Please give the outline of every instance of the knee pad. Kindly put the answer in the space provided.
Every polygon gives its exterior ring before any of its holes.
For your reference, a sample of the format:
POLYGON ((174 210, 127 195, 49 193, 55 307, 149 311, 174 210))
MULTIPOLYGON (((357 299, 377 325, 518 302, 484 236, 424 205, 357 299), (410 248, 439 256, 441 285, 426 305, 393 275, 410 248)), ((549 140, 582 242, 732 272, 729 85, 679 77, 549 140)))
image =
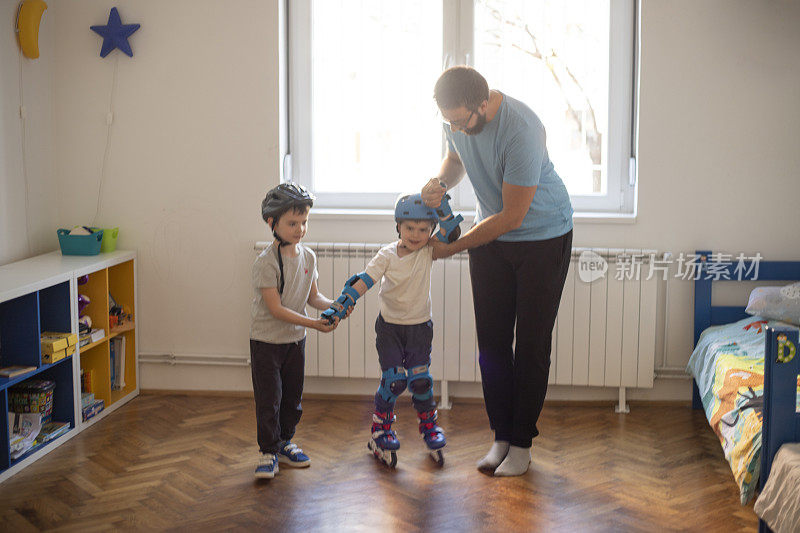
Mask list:
POLYGON ((421 365, 409 369, 408 386, 415 399, 426 400, 433 396, 433 379, 430 373, 427 365, 421 365))
POLYGON ((405 371, 402 367, 394 367, 382 372, 381 382, 378 393, 383 400, 387 402, 394 403, 406 388, 407 382, 405 371))

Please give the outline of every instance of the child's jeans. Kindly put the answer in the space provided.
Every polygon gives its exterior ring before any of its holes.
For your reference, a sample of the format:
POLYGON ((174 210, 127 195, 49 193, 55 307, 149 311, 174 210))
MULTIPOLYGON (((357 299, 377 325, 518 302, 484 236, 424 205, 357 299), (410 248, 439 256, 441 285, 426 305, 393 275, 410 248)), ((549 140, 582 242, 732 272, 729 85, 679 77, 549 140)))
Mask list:
MULTIPOLYGON (((431 351, 433 335, 433 325, 431 321, 413 325, 403 325, 387 323, 379 313, 375 324, 376 336, 376 346, 382 371, 397 367, 403 367, 407 371, 412 368, 425 365, 429 367, 431 362, 431 351)), ((429 411, 436 408, 436 403, 433 397, 422 400, 412 394, 412 399, 415 409, 419 412, 429 411)), ((375 398, 375 407, 380 412, 387 412, 393 410, 394 404, 383 399, 377 392, 375 398)))
POLYGON ((277 453, 280 442, 290 440, 294 435, 296 426, 302 414, 301 400, 304 377, 304 339, 298 342, 283 344, 273 344, 250 339, 252 377, 256 408, 257 428, 257 439, 261 453, 277 453))

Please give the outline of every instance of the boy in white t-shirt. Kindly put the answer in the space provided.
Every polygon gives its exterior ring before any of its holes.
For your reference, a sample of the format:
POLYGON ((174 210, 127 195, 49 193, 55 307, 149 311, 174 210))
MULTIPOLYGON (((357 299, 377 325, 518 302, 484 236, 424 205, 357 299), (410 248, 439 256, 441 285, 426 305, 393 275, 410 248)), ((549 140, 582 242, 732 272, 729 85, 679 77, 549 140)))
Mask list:
MULTIPOLYGON (((442 429, 436 425, 437 416, 436 403, 433 397, 433 381, 429 371, 433 332, 431 299, 430 294, 432 261, 438 258, 433 247, 428 244, 438 221, 436 211, 423 203, 420 194, 402 196, 394 207, 399 240, 381 248, 368 264, 365 271, 350 278, 345 285, 343 296, 351 305, 375 283, 381 281, 379 294, 380 312, 376 321, 376 343, 382 374, 379 388, 375 396, 375 409, 368 447, 377 458, 391 467, 396 465, 396 451, 400 446, 396 433, 390 428, 396 418, 393 411, 396 399, 407 388, 411 391, 413 404, 418 413, 420 432, 434 459, 441 465, 443 461, 442 448, 447 444, 442 429)), ((337 301, 332 309, 342 305, 337 301)))

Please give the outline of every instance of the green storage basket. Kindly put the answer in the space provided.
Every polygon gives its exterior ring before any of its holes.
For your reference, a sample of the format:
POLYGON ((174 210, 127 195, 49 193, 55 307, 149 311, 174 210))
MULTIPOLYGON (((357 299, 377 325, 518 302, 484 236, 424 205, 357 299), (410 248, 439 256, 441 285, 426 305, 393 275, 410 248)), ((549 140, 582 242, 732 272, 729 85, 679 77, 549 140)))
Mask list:
POLYGON ((96 255, 100 253, 104 232, 101 229, 99 232, 88 235, 70 235, 70 230, 61 228, 57 230, 58 237, 62 255, 96 255))
POLYGON ((116 243, 119 231, 119 227, 109 228, 102 228, 92 227, 91 229, 95 231, 103 231, 103 237, 101 243, 101 252, 104 253, 113 252, 116 248, 116 243))

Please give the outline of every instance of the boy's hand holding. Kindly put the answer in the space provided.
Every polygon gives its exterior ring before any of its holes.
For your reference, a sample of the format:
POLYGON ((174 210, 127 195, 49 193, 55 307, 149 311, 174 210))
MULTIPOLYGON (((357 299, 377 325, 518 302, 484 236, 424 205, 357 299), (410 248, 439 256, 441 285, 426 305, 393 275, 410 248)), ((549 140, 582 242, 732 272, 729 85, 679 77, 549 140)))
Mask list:
POLYGON ((313 320, 312 328, 324 333, 330 332, 334 330, 338 326, 339 322, 339 318, 334 316, 334 320, 331 324, 323 317, 313 320))

